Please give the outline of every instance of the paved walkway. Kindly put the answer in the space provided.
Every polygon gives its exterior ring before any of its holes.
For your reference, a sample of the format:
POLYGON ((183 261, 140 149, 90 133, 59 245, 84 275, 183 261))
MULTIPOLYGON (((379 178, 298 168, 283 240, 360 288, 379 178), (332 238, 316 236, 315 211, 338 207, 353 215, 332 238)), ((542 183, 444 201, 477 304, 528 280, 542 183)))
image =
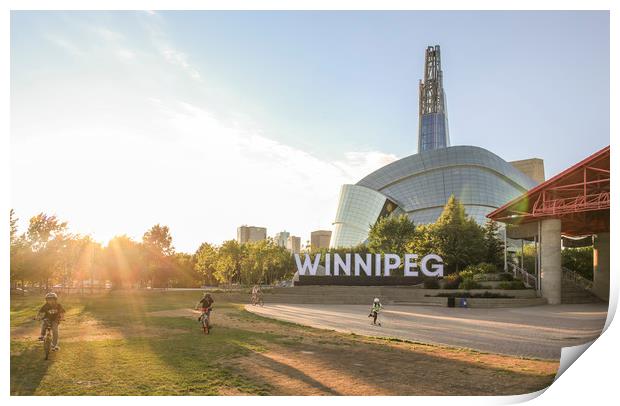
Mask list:
POLYGON ((262 307, 246 305, 247 310, 263 316, 320 328, 372 336, 391 337, 426 343, 469 348, 478 351, 544 359, 559 359, 562 347, 582 344, 598 337, 604 325, 607 312, 607 304, 570 304, 501 309, 473 309, 421 306, 389 306, 380 315, 381 327, 371 325, 368 316, 368 306, 352 305, 299 305, 269 304, 262 307))

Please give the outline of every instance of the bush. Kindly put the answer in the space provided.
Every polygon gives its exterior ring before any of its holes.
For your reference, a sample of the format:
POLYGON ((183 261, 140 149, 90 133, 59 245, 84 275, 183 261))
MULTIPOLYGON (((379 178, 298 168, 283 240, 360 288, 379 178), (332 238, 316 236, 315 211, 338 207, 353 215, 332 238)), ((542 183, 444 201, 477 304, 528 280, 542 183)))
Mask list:
POLYGON ((443 278, 443 289, 457 289, 461 283, 462 279, 459 274, 454 273, 448 275, 443 278))
POLYGON ((439 283, 437 278, 425 278, 423 282, 424 288, 427 289, 439 289, 439 283))
POLYGON ((473 269, 470 269, 470 267, 467 267, 467 268, 459 273, 459 275, 462 280, 469 279, 473 279, 474 274, 475 274, 473 269))
POLYGON ((498 268, 496 265, 489 263, 484 263, 484 262, 479 264, 476 266, 480 269, 480 273, 487 274, 499 273, 498 272, 498 268))
POLYGON ((485 292, 481 293, 459 292, 444 293, 440 293, 435 295, 425 295, 425 297, 444 297, 467 298, 509 298, 511 299, 515 297, 513 296, 485 291, 485 292))
POLYGON ((498 287, 500 289, 513 290, 524 289, 526 288, 522 281, 514 280, 513 281, 500 283, 498 287))
POLYGON ((481 285, 473 280, 474 279, 463 279, 459 286, 459 289, 471 290, 472 289, 477 289, 481 288, 481 285))
POLYGON ((501 273, 500 275, 500 279, 498 280, 505 281, 513 281, 514 279, 513 275, 509 273, 501 273))

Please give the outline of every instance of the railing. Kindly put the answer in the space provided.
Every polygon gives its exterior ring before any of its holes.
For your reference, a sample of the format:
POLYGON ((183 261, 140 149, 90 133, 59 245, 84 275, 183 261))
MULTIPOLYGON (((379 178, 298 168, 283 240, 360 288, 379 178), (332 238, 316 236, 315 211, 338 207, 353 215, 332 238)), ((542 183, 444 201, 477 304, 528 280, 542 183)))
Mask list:
POLYGON ((591 291, 593 287, 593 282, 583 277, 574 271, 564 267, 562 267, 563 275, 563 279, 570 281, 574 283, 578 286, 588 291, 591 291))
POLYGON ((512 271, 514 278, 522 281, 526 287, 538 289, 537 282, 538 282, 536 277, 513 263, 507 264, 512 267, 512 271))

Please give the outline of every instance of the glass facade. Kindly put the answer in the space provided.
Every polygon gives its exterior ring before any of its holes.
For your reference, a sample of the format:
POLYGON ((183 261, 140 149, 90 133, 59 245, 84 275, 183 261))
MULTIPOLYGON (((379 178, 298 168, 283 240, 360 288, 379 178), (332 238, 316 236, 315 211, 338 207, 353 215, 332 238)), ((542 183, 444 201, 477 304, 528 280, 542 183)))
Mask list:
POLYGON ((480 224, 486 222, 485 215, 535 186, 536 182, 493 153, 482 148, 470 146, 456 146, 432 150, 409 156, 379 169, 358 182, 357 185, 345 185, 342 190, 331 245, 337 247, 351 246, 366 240, 369 227, 376 221, 381 210, 380 206, 388 199, 398 205, 398 212, 407 214, 417 224, 434 222, 439 216, 446 202, 452 194, 464 204, 466 212, 480 224), (365 190, 354 194, 349 191, 345 192, 345 187, 355 190, 365 190), (361 219, 359 212, 363 207, 367 207, 361 219), (355 207, 355 213, 347 213, 348 208, 355 207))
POLYGON ((370 227, 374 224, 384 208, 387 200, 384 195, 376 191, 363 186, 353 185, 343 185, 341 189, 339 203, 334 224, 334 228, 330 244, 331 247, 348 247, 357 245, 364 242, 367 238, 370 227))
POLYGON ((447 116, 443 111, 439 113, 431 113, 422 115, 420 121, 420 128, 418 152, 422 152, 439 148, 443 148, 449 146, 449 142, 447 116))

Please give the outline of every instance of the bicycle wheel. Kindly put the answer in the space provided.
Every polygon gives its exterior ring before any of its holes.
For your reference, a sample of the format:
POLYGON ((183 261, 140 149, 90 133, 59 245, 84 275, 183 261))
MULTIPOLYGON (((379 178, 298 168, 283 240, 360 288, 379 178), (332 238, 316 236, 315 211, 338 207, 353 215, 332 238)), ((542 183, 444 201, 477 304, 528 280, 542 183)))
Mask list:
POLYGON ((44 342, 44 346, 45 360, 48 360, 51 349, 52 341, 51 335, 48 330, 48 332, 45 337, 44 342))

